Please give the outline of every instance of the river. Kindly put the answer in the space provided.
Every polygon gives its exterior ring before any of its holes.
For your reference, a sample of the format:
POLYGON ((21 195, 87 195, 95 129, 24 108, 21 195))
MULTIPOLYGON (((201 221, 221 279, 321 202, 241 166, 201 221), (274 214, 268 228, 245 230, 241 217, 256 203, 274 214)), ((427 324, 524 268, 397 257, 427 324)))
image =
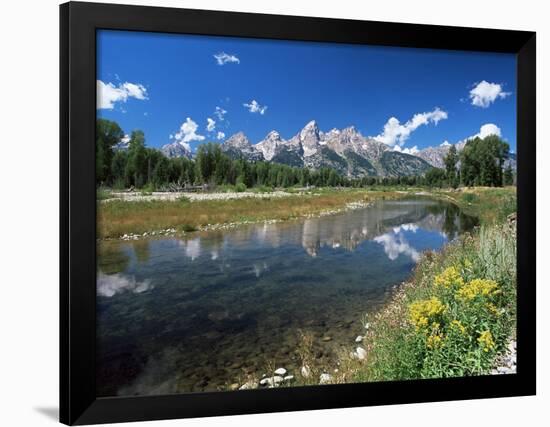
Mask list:
POLYGON ((296 352, 300 341, 300 332, 314 336, 314 355, 320 364, 335 363, 339 351, 353 346, 355 338, 363 332, 361 317, 387 302, 395 288, 411 274, 423 251, 441 249, 448 241, 477 224, 477 219, 464 215, 455 205, 423 198, 376 202, 368 207, 328 216, 270 224, 249 225, 230 230, 194 233, 184 238, 169 237, 137 240, 132 242, 108 241, 99 243, 97 270, 97 391, 99 396, 132 395, 151 395, 228 389, 227 385, 253 374, 260 376, 269 367, 284 367, 292 374, 298 374, 300 363, 296 352))

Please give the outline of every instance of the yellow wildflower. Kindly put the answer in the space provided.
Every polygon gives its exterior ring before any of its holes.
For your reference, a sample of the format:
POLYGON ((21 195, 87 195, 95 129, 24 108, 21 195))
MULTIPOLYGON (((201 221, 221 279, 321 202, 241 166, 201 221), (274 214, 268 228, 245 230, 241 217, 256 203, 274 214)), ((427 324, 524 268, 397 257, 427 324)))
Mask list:
POLYGON ((495 343, 492 335, 490 331, 486 330, 481 333, 477 340, 482 347, 484 352, 488 352, 493 349, 495 348, 495 343))
POLYGON ((441 334, 438 333, 429 335, 426 341, 426 346, 431 349, 439 348, 442 344, 443 340, 443 336, 441 334))
POLYGON ((465 334, 466 333, 466 329, 462 323, 458 320, 453 320, 451 323, 451 327, 457 329, 461 334, 465 334))
POLYGON ((409 309, 409 315, 411 323, 415 326, 416 330, 423 329, 428 326, 430 321, 441 315, 445 310, 445 306, 436 296, 429 299, 416 301, 410 304, 409 309))
POLYGON ((495 281, 486 279, 475 279, 462 286, 456 293, 457 298, 464 300, 472 300, 479 296, 491 296, 495 295, 500 292, 498 285, 495 281))
POLYGON ((456 267, 449 267, 440 274, 435 276, 434 281, 435 285, 448 288, 454 286, 459 287, 463 285, 464 281, 456 267))
POLYGON ((498 308, 492 303, 489 303, 485 306, 487 306, 487 308, 493 315, 498 316, 500 315, 500 312, 498 308))

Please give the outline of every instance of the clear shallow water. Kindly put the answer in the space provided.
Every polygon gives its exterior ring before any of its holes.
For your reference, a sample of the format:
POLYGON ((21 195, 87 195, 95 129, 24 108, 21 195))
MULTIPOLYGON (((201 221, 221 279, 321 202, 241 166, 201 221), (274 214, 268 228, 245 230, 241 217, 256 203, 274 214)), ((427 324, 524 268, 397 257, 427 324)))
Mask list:
POLYGON ((251 373, 266 373, 266 366, 285 367, 292 375, 300 369, 296 351, 300 330, 315 335, 314 352, 321 363, 331 364, 340 348, 351 348, 357 335, 362 333, 361 316, 387 302, 393 287, 408 277, 423 250, 439 250, 447 241, 476 225, 476 219, 463 215, 454 205, 423 199, 393 201, 380 201, 369 207, 337 215, 283 223, 252 225, 228 231, 197 233, 186 239, 178 238, 149 239, 130 242, 101 242, 98 249, 97 308, 98 336, 98 392, 100 396, 173 393, 219 390, 251 373))

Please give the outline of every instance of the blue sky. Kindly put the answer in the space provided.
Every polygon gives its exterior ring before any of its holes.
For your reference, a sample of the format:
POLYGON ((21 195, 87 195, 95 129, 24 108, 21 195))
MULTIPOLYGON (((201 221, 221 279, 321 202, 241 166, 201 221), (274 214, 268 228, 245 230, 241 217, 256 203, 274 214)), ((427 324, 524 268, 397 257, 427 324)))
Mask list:
POLYGON ((514 55, 287 41, 113 31, 98 31, 97 56, 98 116, 117 121, 126 133, 138 128, 145 132, 147 146, 158 147, 176 140, 190 144, 193 149, 201 142, 220 140, 242 130, 253 143, 259 142, 268 132, 275 129, 285 138, 293 137, 308 121, 315 119, 322 131, 354 125, 363 135, 375 137, 398 150, 412 150, 439 145, 445 141, 455 143, 479 133, 482 126, 486 125, 481 134, 498 133, 509 142, 512 151, 516 151, 516 63, 514 55))

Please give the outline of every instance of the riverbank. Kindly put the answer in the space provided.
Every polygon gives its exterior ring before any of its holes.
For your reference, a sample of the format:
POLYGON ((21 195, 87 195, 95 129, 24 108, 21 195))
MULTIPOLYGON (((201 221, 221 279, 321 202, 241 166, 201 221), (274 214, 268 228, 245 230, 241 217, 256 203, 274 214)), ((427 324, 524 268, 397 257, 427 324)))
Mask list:
POLYGON ((515 187, 497 188, 474 188, 454 190, 428 190, 420 188, 397 188, 349 189, 321 189, 301 191, 199 193, 159 193, 143 194, 139 192, 111 193, 108 198, 98 201, 98 239, 120 239, 131 240, 158 235, 170 235, 217 229, 225 229, 252 223, 270 223, 335 213, 383 199, 394 199, 412 196, 422 196, 440 199, 454 203, 467 214, 479 217, 482 222, 488 224, 502 222, 508 214, 515 211, 515 187))
POLYGON ((109 199, 109 202, 101 201, 97 204, 98 222, 98 239, 122 238, 128 240, 155 235, 176 234, 230 228, 245 224, 258 223, 269 223, 332 214, 359 207, 363 207, 376 200, 400 198, 412 194, 407 192, 391 191, 373 191, 358 189, 335 189, 298 192, 249 193, 247 197, 232 197, 228 194, 247 194, 245 193, 213 193, 223 195, 219 197, 206 194, 187 195, 176 199, 160 200, 135 200, 109 199))
POLYGON ((469 208, 470 212, 477 212, 482 224, 481 228, 454 241, 439 253, 429 252, 423 255, 410 279, 397 288, 389 303, 377 312, 367 314, 362 320, 363 329, 357 331, 357 338, 342 350, 337 363, 331 367, 319 365, 311 351, 311 339, 303 332, 303 345, 295 352, 301 363, 301 370, 289 373, 293 380, 287 381, 268 368, 262 377, 250 377, 238 387, 244 388, 335 383, 344 383, 451 377, 487 374, 507 374, 516 372, 515 326, 516 322, 516 235, 515 212, 515 189, 482 189, 478 188, 456 192, 439 192, 435 195, 469 208))

